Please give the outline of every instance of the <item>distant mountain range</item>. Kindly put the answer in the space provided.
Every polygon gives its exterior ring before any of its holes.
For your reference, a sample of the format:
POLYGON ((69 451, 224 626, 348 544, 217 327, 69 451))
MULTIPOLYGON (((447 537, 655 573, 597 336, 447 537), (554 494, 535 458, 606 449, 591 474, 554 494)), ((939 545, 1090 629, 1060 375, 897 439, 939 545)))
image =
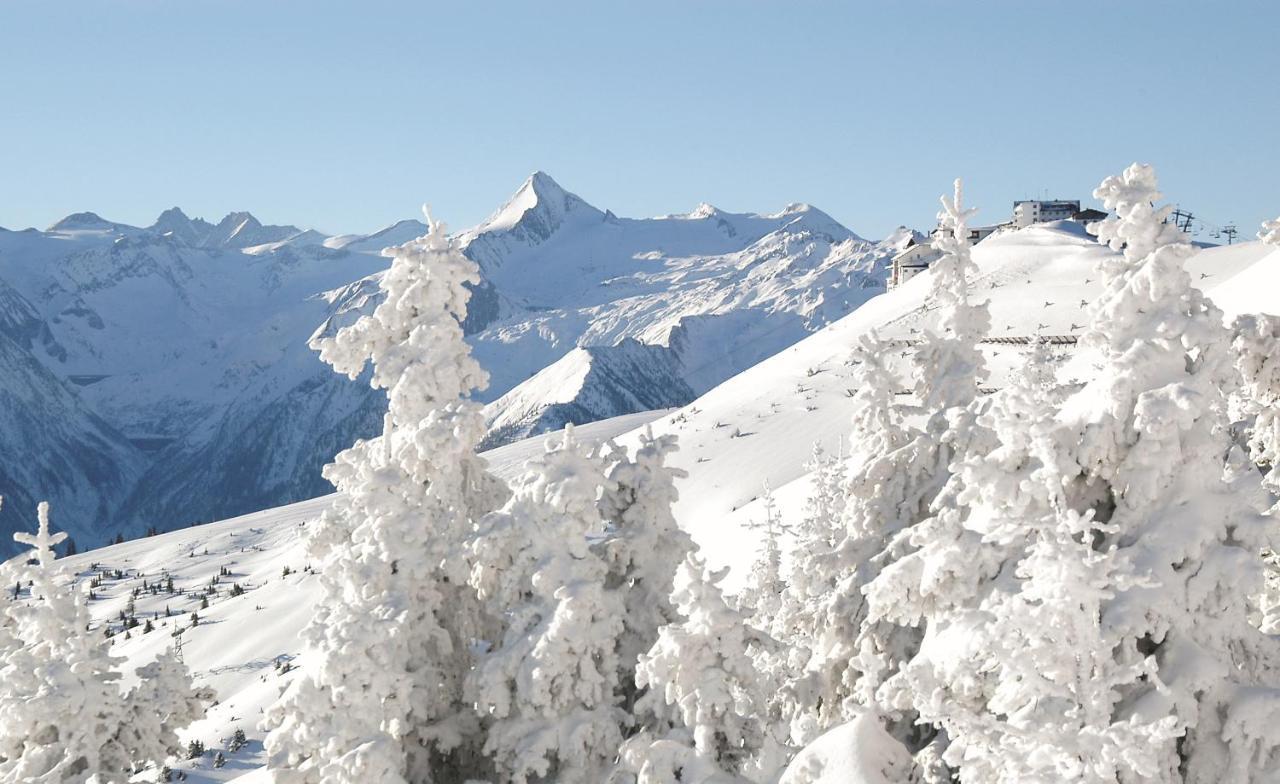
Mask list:
MULTIPOLYGON (((0 495, 0 552, 8 552, 8 531, 31 526, 36 499, 51 499, 57 521, 83 547, 157 528, 226 517, 322 494, 329 489, 318 471, 336 451, 379 427, 383 395, 332 373, 307 346, 308 338, 350 322, 378 303, 377 277, 388 263, 379 251, 426 232, 421 221, 404 220, 373 234, 329 236, 291 226, 264 225, 249 213, 232 213, 216 223, 189 217, 175 206, 146 228, 118 224, 88 212, 72 214, 45 230, 0 231, 0 495)), ((797 203, 771 215, 727 213, 705 204, 686 214, 634 220, 598 210, 539 171, 484 223, 457 235, 482 272, 464 327, 492 383, 479 398, 487 404, 491 445, 562 426, 653 408, 677 406, 849 312, 885 289, 888 258, 912 236, 905 229, 880 242, 865 241, 816 208, 797 203)))

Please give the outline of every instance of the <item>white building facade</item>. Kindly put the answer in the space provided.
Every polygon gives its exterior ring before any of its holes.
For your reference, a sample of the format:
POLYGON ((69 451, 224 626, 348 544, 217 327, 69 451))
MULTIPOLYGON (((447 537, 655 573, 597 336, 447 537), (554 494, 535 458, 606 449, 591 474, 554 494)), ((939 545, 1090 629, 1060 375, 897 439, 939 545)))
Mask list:
POLYGON ((1079 200, 1025 200, 1016 202, 1013 206, 1013 225, 1020 228, 1039 223, 1074 219, 1081 211, 1081 206, 1079 200))

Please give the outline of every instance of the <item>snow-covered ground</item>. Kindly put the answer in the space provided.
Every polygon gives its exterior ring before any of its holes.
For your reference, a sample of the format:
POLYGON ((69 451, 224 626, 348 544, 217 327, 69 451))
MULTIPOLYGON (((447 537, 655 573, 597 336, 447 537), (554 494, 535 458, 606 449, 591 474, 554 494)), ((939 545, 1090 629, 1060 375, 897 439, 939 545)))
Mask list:
MULTIPOLYGON (((921 306, 929 283, 926 275, 871 301, 848 316, 714 388, 683 409, 620 418, 578 429, 584 437, 631 439, 642 425, 679 435, 682 450, 674 462, 690 475, 679 484, 678 522, 693 535, 712 564, 732 566, 729 586, 740 581, 760 542, 760 497, 767 482, 786 522, 797 518, 808 488, 804 465, 815 441, 838 450, 850 413, 848 353, 856 338, 871 328, 904 344, 895 359, 907 390, 909 344, 927 321, 921 306)), ((200 680, 218 689, 221 703, 187 733, 216 751, 238 727, 248 734, 250 745, 229 757, 226 767, 213 771, 209 757, 188 764, 194 781, 232 780, 261 764, 260 714, 290 677, 283 664, 298 653, 298 632, 306 623, 317 587, 300 543, 307 524, 328 502, 322 498, 103 549, 63 561, 87 580, 90 566, 125 572, 123 580, 104 580, 92 609, 97 620, 117 617, 133 588, 161 579, 166 570, 184 596, 144 593, 136 600, 139 620, 169 608, 187 622, 201 600, 192 594, 227 569, 197 626, 183 635, 183 652, 200 680), (235 582, 247 590, 240 596, 228 596, 235 582)), ((974 290, 991 301, 993 341, 1044 335, 1080 335, 1085 318, 1083 307, 1100 292, 1093 266, 1107 251, 1068 223, 997 235, 974 248, 979 273, 974 290)), ((1254 243, 1202 251, 1188 265, 1192 275, 1227 312, 1280 312, 1280 250, 1254 243)), ((172 620, 152 633, 116 639, 114 650, 136 666, 169 645, 172 620)), ((510 477, 543 443, 536 437, 486 453, 496 473, 510 477)), ((984 346, 994 372, 987 385, 997 388, 1022 351, 1015 343, 989 342, 984 346)), ((1087 373, 1077 362, 1067 372, 1087 373)))

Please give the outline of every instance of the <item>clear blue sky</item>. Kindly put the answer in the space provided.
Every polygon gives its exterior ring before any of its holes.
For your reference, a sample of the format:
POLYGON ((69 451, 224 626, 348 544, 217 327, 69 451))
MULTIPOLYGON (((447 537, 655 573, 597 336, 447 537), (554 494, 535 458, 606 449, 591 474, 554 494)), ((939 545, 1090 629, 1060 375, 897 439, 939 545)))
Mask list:
POLYGON ((93 210, 113 220, 145 224, 170 205, 213 220, 234 209, 330 232, 368 231, 414 213, 425 200, 456 228, 481 220, 537 168, 599 207, 634 217, 689 210, 702 200, 733 211, 772 211, 791 201, 812 202, 864 236, 877 237, 901 224, 930 225, 938 194, 963 175, 981 220, 1002 219, 1014 198, 1041 195, 1084 198, 1101 178, 1136 159, 1156 163, 1168 196, 1219 224, 1234 220, 1251 237, 1259 221, 1280 211, 1280 2, 802 2, 430 2, 238 0, 0 1, 0 226, 45 226, 70 211, 93 210))

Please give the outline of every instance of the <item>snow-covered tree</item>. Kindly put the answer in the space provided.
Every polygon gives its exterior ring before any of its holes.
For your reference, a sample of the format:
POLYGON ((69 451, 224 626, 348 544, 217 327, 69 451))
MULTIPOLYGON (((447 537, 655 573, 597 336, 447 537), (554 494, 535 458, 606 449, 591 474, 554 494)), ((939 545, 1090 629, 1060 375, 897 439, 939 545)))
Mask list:
POLYGON ((641 784, 726 784, 734 780, 770 781, 786 761, 784 751, 767 727, 768 691, 767 680, 755 665, 756 648, 773 642, 747 624, 747 619, 727 602, 718 585, 724 573, 710 573, 696 554, 689 554, 676 573, 673 596, 679 620, 663 628, 653 649, 641 657, 637 675, 640 686, 650 689, 642 701, 652 703, 652 713, 667 716, 671 729, 650 728, 630 740, 623 751, 623 765, 634 772, 641 784))
MULTIPOLYGON (((1264 314, 1239 316, 1232 325, 1236 363, 1242 382, 1233 399, 1233 414, 1242 418, 1240 435, 1248 451, 1247 465, 1237 474, 1250 485, 1254 478, 1249 468, 1255 465, 1264 472, 1263 483, 1264 494, 1259 506, 1268 507, 1273 516, 1280 512, 1280 318, 1264 314)), ((1280 633, 1280 532, 1274 524, 1270 530, 1272 540, 1264 553, 1266 570, 1263 594, 1259 598, 1256 623, 1262 631, 1272 634, 1280 633)))
POLYGON ((933 666, 926 670, 915 663, 907 669, 919 696, 920 719, 942 724, 950 741, 944 758, 966 780, 1008 784, 1069 781, 1091 784, 1156 780, 1181 728, 1174 716, 1151 719, 1117 715, 1123 694, 1155 676, 1153 662, 1134 651, 1118 660, 1112 652, 1121 644, 1115 631, 1100 623, 1104 606, 1119 591, 1139 584, 1130 563, 1114 549, 1096 551, 1092 543, 1105 532, 1088 516, 1060 507, 1039 518, 1029 517, 1024 523, 1035 532, 1027 552, 1012 575, 1017 585, 990 594, 969 613, 958 613, 937 633, 932 627, 924 649, 933 666))
MULTIPOLYGON (((931 288, 926 306, 934 318, 914 358, 915 394, 926 422, 924 430, 916 433, 895 461, 910 471, 893 525, 899 530, 872 560, 880 570, 863 583, 867 611, 857 640, 862 702, 877 707, 909 712, 910 702, 901 694, 880 692, 918 644, 924 620, 945 594, 948 575, 932 568, 937 553, 957 553, 966 546, 962 514, 955 500, 963 485, 953 472, 967 454, 987 452, 993 445, 989 429, 978 421, 983 402, 978 399, 978 386, 985 376, 985 362, 978 345, 989 329, 988 305, 971 303, 968 284, 975 272, 966 223, 973 210, 964 208, 961 182, 957 179, 953 198, 943 197, 934 245, 943 255, 930 266, 931 288)), ((913 747, 928 741, 930 733, 922 730, 907 738, 913 747)), ((908 712, 901 727, 912 724, 908 712)))
POLYGON ((467 396, 487 383, 487 376, 470 354, 461 332, 471 285, 479 282, 477 267, 429 216, 429 234, 384 252, 393 260, 378 284, 384 298, 372 312, 334 334, 313 340, 323 359, 353 379, 371 364, 370 384, 388 392, 389 405, 381 438, 358 442, 337 456, 324 474, 339 490, 333 505, 311 532, 308 550, 318 565, 322 594, 306 633, 305 671, 267 714, 269 769, 277 782, 418 782, 464 780, 481 759, 474 710, 463 700, 463 682, 471 666, 471 640, 481 636, 487 623, 469 586, 465 546, 481 516, 502 504, 506 491, 474 451, 486 431, 481 407, 467 396))
POLYGON ((123 729, 123 739, 135 760, 152 760, 159 764, 168 756, 178 754, 182 748, 176 732, 203 717, 215 694, 210 688, 193 686, 187 667, 168 651, 137 670, 138 684, 128 693, 128 718, 123 729))
POLYGON ((1063 404, 1057 443, 1070 445, 1082 473, 1072 481, 1069 499, 1075 511, 1092 514, 1103 534, 1093 544, 1100 552, 1112 548, 1135 569, 1137 581, 1103 602, 1100 622, 1121 664, 1149 657, 1157 670, 1122 693, 1114 719, 1153 725, 1170 716, 1185 733, 1176 743, 1164 744, 1158 772, 1143 781, 1269 781, 1280 775, 1275 723, 1280 717, 1280 653, 1277 642, 1249 624, 1249 598, 1262 592, 1262 550, 1270 521, 1255 510, 1253 497, 1223 475, 1231 445, 1225 398, 1235 382, 1228 336, 1220 311, 1192 284, 1184 263, 1195 251, 1175 224, 1165 222, 1171 208, 1155 206, 1160 197, 1153 168, 1135 163, 1121 175, 1107 178, 1094 193, 1116 215, 1095 226, 1099 239, 1120 253, 1101 262, 1104 291, 1094 304, 1084 346, 1098 362, 1087 383, 1063 404))
POLYGON ((1259 238, 1262 242, 1273 245, 1280 245, 1280 218, 1264 221, 1258 235, 1259 238))
POLYGON ((930 290, 925 309, 933 314, 913 358, 915 373, 915 392, 919 406, 928 418, 928 429, 945 444, 953 444, 952 450, 964 446, 954 442, 963 435, 950 419, 956 412, 964 410, 977 397, 979 384, 986 376, 985 361, 977 343, 989 333, 990 319, 987 303, 974 304, 970 299, 970 282, 978 270, 972 258, 967 222, 977 209, 963 207, 963 184, 957 178, 952 197, 942 196, 938 230, 931 242, 940 257, 929 265, 930 290))
POLYGON ((858 654, 858 637, 866 613, 862 589, 879 568, 873 559, 896 533, 925 512, 919 499, 911 499, 913 486, 927 484, 928 478, 916 472, 915 433, 906 427, 895 404, 895 394, 900 385, 889 367, 888 358, 894 354, 894 347, 873 333, 861 337, 852 354, 854 399, 849 458, 837 462, 820 455, 811 463, 814 488, 807 515, 790 558, 783 618, 774 628, 778 637, 788 644, 791 670, 779 695, 795 743, 806 743, 823 730, 850 719, 856 706, 864 701, 855 695, 863 672, 854 662, 858 654))
POLYGON ((185 671, 167 671, 160 685, 149 679, 159 674, 153 665, 138 670, 143 682, 127 695, 120 689, 119 659, 111 656, 100 633, 89 629, 90 620, 84 596, 65 583, 54 565, 54 548, 66 535, 49 531, 49 505, 42 502, 38 508, 38 528, 36 534, 16 533, 14 539, 33 548, 5 566, 29 586, 29 597, 6 604, 0 622, 4 637, 0 658, 0 781, 53 783, 88 782, 124 782, 145 764, 160 764, 177 747, 175 732, 201 715, 210 693, 193 689, 185 671), (175 690, 153 703, 156 685, 175 690))
POLYGON ((1264 483, 1273 495, 1280 495, 1280 317, 1263 314, 1239 316, 1232 325, 1236 365, 1241 377, 1241 385, 1237 393, 1237 406, 1241 415, 1247 418, 1247 444, 1252 460, 1266 472, 1264 483))
POLYGON ((1041 342, 1030 351, 1022 367, 978 419, 999 441, 993 450, 969 453, 956 467, 956 509, 940 510, 938 517, 959 522, 951 537, 935 537, 916 553, 930 578, 921 583, 931 598, 918 611, 926 633, 920 649, 886 687, 899 703, 916 709, 920 721, 943 727, 948 743, 941 756, 965 780, 999 783, 1068 781, 1111 782, 1153 774, 1159 749, 1175 736, 1173 720, 1148 723, 1113 718, 1121 687, 1131 687, 1150 675, 1150 663, 1141 657, 1117 662, 1111 650, 1117 642, 1099 623, 1103 601, 1136 582, 1128 563, 1119 555, 1092 549, 1103 528, 1067 506, 1068 487, 1079 471, 1067 446, 1058 440, 1055 417, 1062 394, 1056 383, 1047 344, 1041 342))
POLYGON ((779 622, 784 598, 785 582, 783 571, 781 538, 785 529, 770 487, 766 481, 760 498, 764 520, 756 524, 762 533, 761 544, 756 558, 751 567, 750 579, 737 598, 740 605, 759 623, 762 630, 770 633, 775 623, 779 622))
POLYGON ((610 527, 597 547, 608 565, 605 588, 621 596, 623 630, 618 642, 619 684, 617 688, 624 710, 633 712, 637 693, 635 670, 640 654, 647 652, 657 640, 659 629, 675 620, 675 608, 671 601, 675 571, 694 548, 691 538, 677 526, 672 509, 679 496, 674 482, 688 474, 667 464, 678 448, 675 435, 654 436, 650 427, 644 428, 633 457, 616 445, 609 456, 608 483, 600 501, 601 515, 610 527))
POLYGON ((598 502, 601 492, 614 492, 600 458, 575 439, 570 425, 540 460, 534 461, 505 508, 485 520, 472 544, 476 566, 471 577, 482 598, 504 609, 508 620, 504 635, 479 663, 468 691, 487 720, 486 752, 493 756, 502 780, 522 784, 530 780, 587 784, 602 781, 620 746, 628 715, 620 706, 618 642, 623 633, 622 596, 605 588, 608 565, 589 543, 605 533, 598 502))

